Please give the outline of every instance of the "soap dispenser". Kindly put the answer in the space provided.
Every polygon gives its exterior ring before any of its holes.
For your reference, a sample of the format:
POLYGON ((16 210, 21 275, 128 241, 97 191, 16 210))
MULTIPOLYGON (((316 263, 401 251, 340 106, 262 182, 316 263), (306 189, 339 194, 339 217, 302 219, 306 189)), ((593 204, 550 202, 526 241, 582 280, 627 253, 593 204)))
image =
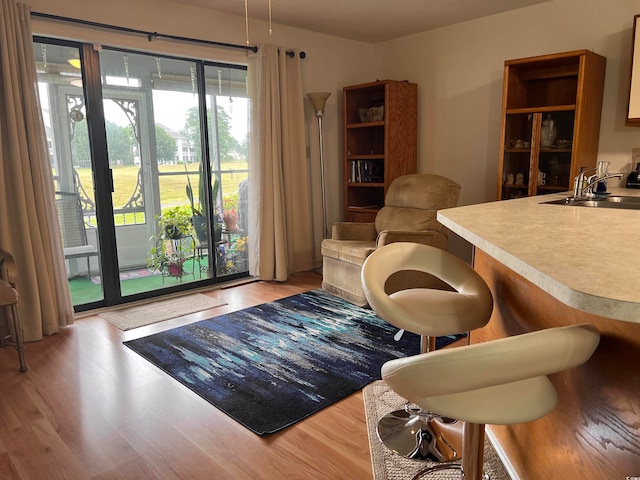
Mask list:
POLYGON ((626 185, 627 188, 640 189, 640 162, 638 162, 636 166, 636 170, 630 173, 627 178, 626 185))

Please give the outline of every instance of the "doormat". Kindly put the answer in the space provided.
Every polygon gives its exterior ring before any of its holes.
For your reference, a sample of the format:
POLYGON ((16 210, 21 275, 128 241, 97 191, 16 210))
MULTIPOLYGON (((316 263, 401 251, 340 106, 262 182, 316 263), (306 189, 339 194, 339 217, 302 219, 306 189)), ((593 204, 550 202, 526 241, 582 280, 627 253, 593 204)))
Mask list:
POLYGON ((115 310, 107 311, 99 313, 100 316, 122 330, 128 330, 193 313, 217 307, 227 304, 216 299, 199 293, 165 300, 154 301, 147 304, 115 310))
MULTIPOLYGON (((133 279, 138 278, 150 277, 151 276, 160 275, 160 273, 147 268, 142 268, 144 269, 139 269, 119 272, 119 280, 121 281, 133 279)), ((101 284, 101 275, 93 275, 90 279, 93 284, 97 285, 101 284)))
MULTIPOLYGON (((416 334, 404 334, 399 342, 393 339, 397 329, 381 319, 371 310, 360 308, 322 290, 314 290, 141 338, 125 342, 127 346, 237 421, 259 435, 273 433, 297 422, 355 392, 380 377, 380 367, 388 360, 420 353, 420 339, 416 334)), ((439 337, 440 347, 461 337, 439 337)))

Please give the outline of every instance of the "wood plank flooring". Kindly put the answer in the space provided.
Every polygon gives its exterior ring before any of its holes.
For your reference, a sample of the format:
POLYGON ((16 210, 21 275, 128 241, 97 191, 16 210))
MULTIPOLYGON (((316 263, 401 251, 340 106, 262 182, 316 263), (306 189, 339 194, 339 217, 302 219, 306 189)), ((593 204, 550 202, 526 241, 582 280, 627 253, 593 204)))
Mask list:
POLYGON ((294 275, 287 283, 259 282, 208 292, 210 296, 226 301, 228 305, 124 333, 96 315, 82 318, 60 332, 39 342, 28 343, 25 351, 30 370, 19 374, 16 352, 10 347, 0 349, 0 479, 87 479, 102 480, 125 479, 372 479, 362 394, 358 392, 280 433, 262 438, 254 434, 122 345, 123 341, 158 331, 270 301, 319 287, 322 277, 312 273, 294 275))

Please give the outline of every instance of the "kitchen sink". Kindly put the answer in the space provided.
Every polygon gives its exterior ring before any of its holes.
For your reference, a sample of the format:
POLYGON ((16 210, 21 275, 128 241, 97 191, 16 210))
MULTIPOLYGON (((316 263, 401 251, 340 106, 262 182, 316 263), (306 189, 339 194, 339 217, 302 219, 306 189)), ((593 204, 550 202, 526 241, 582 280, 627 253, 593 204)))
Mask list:
POLYGON ((555 200, 542 203, 550 204, 554 204, 570 206, 575 206, 595 208, 604 208, 625 209, 640 210, 640 197, 622 196, 606 196, 605 198, 599 199, 590 199, 573 201, 564 199, 555 200))

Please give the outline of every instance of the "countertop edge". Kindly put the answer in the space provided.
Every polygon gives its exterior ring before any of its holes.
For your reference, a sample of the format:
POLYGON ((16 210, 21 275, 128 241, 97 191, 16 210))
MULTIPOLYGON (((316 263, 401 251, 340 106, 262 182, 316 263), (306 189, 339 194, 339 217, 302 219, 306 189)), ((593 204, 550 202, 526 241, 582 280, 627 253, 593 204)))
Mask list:
POLYGON ((438 212, 437 217, 438 221, 455 233, 470 243, 517 273, 555 298, 569 306, 587 313, 634 323, 640 322, 640 304, 590 294, 574 289, 542 272, 519 258, 500 248, 466 228, 447 217, 447 209, 438 212))

